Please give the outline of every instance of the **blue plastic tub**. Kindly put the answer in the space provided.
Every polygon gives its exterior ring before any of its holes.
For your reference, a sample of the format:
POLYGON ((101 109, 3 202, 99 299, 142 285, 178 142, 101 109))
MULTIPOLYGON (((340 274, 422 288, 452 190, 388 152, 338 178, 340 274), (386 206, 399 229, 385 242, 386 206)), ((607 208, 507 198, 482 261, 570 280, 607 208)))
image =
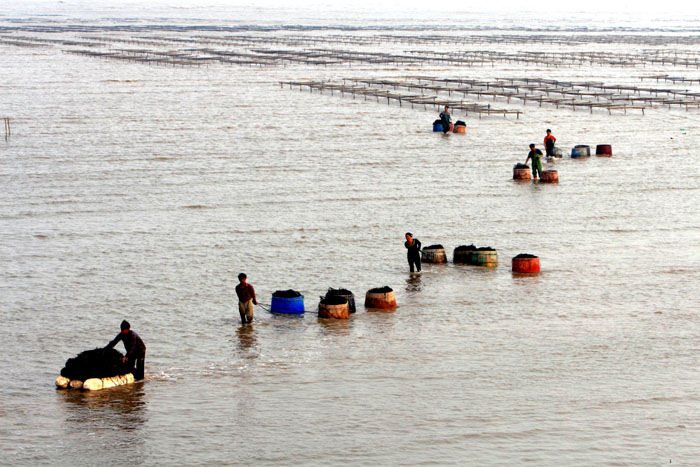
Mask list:
POLYGON ((591 157, 590 156, 590 147, 586 145, 578 145, 572 149, 571 156, 573 158, 591 157))
POLYGON ((442 123, 434 123, 433 128, 433 132, 442 132, 443 130, 443 128, 442 123))
POLYGON ((305 313, 303 300, 303 296, 296 297, 292 298, 280 298, 272 296, 270 312, 274 313, 297 314, 303 314, 305 313))

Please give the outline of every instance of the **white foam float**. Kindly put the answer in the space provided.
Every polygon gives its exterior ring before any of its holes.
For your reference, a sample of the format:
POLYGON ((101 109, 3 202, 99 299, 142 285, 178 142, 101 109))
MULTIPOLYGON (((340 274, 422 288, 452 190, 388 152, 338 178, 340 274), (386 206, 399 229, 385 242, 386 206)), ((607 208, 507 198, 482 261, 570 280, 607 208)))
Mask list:
POLYGON ((57 376, 55 383, 58 388, 68 388, 90 390, 101 390, 132 383, 136 380, 131 372, 127 374, 104 378, 91 378, 84 381, 76 380, 70 380, 62 376, 57 376))

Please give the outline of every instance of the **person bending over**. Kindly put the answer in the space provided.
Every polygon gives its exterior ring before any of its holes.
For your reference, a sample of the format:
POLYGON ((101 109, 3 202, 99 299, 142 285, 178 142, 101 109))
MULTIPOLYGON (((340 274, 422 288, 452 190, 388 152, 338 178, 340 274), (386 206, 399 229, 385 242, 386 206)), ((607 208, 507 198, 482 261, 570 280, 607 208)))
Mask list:
POLYGON ((122 341, 126 350, 126 354, 123 358, 132 370, 135 380, 142 380, 144 377, 145 359, 146 347, 139 335, 130 329, 129 321, 123 320, 120 326, 121 331, 104 349, 111 349, 120 341, 122 341))

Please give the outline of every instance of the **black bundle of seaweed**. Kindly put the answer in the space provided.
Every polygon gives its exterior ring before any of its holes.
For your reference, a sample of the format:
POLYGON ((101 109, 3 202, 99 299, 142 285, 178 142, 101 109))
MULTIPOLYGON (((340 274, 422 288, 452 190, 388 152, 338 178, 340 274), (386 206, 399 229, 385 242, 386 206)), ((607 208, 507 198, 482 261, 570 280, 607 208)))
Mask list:
POLYGON ((326 297, 331 296, 346 296, 353 295, 352 292, 346 289, 339 289, 329 288, 326 294, 326 297))
POLYGON ((92 350, 84 351, 74 357, 67 360, 65 366, 60 373, 63 376, 72 380, 79 380, 84 381, 91 378, 106 378, 125 374, 131 372, 130 366, 123 362, 123 356, 119 351, 112 349, 97 348, 92 350))
POLYGON ((428 247, 423 247, 424 250, 439 249, 444 249, 443 245, 439 244, 433 244, 435 245, 426 246, 428 247))
POLYGON ((296 298, 301 296, 301 294, 297 291, 290 289, 286 290, 278 290, 273 293, 272 296, 278 298, 296 298))
POLYGON ((347 304, 348 300, 345 298, 341 296, 335 295, 327 295, 321 300, 321 304, 328 305, 340 305, 347 304))
POLYGON ((384 287, 370 289, 369 292, 372 293, 386 293, 393 292, 393 289, 388 286, 384 286, 384 287))
POLYGON ((521 253, 514 257, 520 259, 528 258, 526 259, 539 258, 536 256, 531 254, 521 253))

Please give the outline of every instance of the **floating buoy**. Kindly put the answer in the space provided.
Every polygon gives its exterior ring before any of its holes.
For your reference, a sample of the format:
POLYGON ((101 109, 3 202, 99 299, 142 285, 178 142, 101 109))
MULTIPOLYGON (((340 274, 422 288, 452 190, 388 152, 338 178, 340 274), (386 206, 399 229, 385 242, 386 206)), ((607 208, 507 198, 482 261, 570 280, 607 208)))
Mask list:
POLYGON ((355 299, 354 294, 350 291, 346 289, 337 289, 329 288, 325 296, 327 298, 333 296, 337 296, 345 298, 347 300, 350 313, 355 313, 356 311, 355 299))
POLYGON ((544 170, 540 175, 540 183, 558 183, 558 172, 555 170, 544 170))
POLYGON ((473 244, 468 246, 464 245, 457 246, 453 253, 453 263, 461 263, 470 264, 472 255, 475 252, 476 248, 473 244))
POLYGON ((421 252, 422 262, 429 263, 446 263, 447 260, 444 247, 440 244, 436 244, 423 248, 421 252))
POLYGON ((298 292, 290 289, 285 291, 277 291, 272 294, 270 312, 284 314, 302 314, 306 311, 304 309, 303 296, 298 292))
POLYGON ((73 389, 82 389, 83 385, 83 381, 79 380, 71 380, 69 384, 69 387, 73 389))
POLYGON ((67 388, 70 382, 70 379, 62 376, 58 376, 55 381, 56 386, 60 388, 67 388))
POLYGON ((396 308, 397 305, 394 291, 390 287, 386 286, 381 288, 374 288, 367 291, 365 299, 365 307, 369 308, 386 309, 391 309, 396 308))
POLYGON ((514 166, 513 171, 513 180, 531 180, 531 172, 530 167, 524 164, 519 163, 514 166))
POLYGON ((498 263, 497 251, 489 247, 481 247, 474 251, 471 256, 469 264, 478 266, 489 267, 496 267, 498 263))
POLYGON ((520 254, 512 258, 512 272, 517 273, 529 274, 536 273, 540 273, 540 267, 539 258, 536 256, 528 254, 520 254))
POLYGON ((577 145, 572 149, 571 156, 573 158, 577 158, 590 157, 591 153, 590 152, 590 146, 586 145, 577 145))
POLYGON ((89 378, 84 381, 78 380, 70 380, 62 376, 57 377, 55 382, 57 387, 65 389, 69 387, 73 389, 96 390, 106 389, 133 383, 135 379, 132 373, 127 373, 127 374, 110 377, 100 378, 89 378))
POLYGON ((611 145, 607 144, 601 144, 596 146, 596 156, 605 156, 609 157, 612 156, 612 149, 611 145))
POLYGON ((321 300, 319 304, 318 315, 321 318, 344 319, 348 319, 350 314, 348 302, 345 298, 338 296, 327 296, 321 300))

